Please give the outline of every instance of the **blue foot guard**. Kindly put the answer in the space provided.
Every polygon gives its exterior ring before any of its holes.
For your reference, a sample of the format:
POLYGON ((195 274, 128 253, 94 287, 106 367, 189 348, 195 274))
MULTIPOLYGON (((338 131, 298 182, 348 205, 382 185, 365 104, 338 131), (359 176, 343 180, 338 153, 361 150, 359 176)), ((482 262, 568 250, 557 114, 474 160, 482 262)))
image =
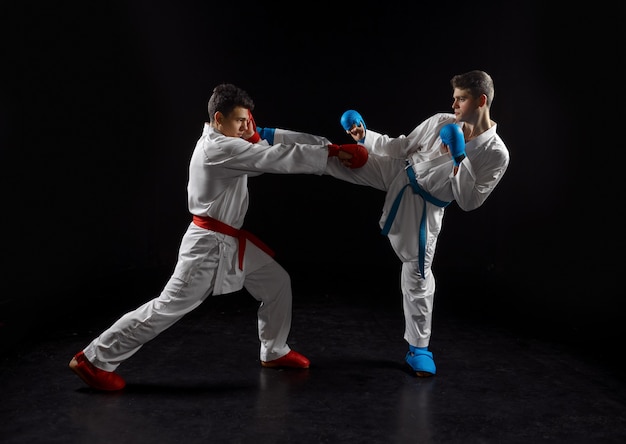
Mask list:
POLYGON ((405 358, 406 361, 409 365, 416 373, 418 377, 428 377, 436 374, 436 367, 433 358, 432 352, 428 351, 426 347, 416 347, 409 345, 409 350, 405 358))

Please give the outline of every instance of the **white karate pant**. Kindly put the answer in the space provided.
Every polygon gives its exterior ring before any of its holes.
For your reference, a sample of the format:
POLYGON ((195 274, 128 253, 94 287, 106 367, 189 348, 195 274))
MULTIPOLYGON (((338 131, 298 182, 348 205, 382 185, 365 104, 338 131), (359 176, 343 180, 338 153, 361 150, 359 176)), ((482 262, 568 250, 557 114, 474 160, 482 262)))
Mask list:
POLYGON ((422 280, 419 270, 419 265, 418 261, 411 261, 409 262, 403 262, 401 273, 401 287, 403 298, 403 307, 405 319, 405 330, 404 339, 411 345, 418 347, 428 347, 430 341, 432 325, 432 320, 435 286, 435 278, 430 270, 429 263, 425 271, 426 278, 422 280))
MULTIPOLYGON (((202 303, 214 289, 220 256, 223 246, 215 235, 192 224, 183 238, 176 270, 158 297, 125 314, 84 349, 85 357, 97 367, 106 371, 115 371, 120 364, 133 355, 146 343, 171 326, 202 303)), ((260 342, 260 359, 267 362, 287 355, 290 349, 286 342, 291 328, 292 312, 292 290, 290 277, 281 265, 251 242, 247 242, 244 259, 244 287, 260 304, 258 311, 258 335, 260 342)))

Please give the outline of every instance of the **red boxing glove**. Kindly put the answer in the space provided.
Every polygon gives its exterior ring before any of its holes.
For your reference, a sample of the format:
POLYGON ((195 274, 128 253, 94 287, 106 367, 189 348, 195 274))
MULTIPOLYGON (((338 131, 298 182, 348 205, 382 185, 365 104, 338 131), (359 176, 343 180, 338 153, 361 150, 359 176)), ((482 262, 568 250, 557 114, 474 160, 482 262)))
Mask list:
POLYGON ((249 124, 251 124, 254 131, 254 133, 249 137, 245 139, 247 141, 251 143, 258 143, 261 139, 260 134, 258 133, 256 124, 252 115, 251 111, 249 109, 249 124))
POLYGON ((351 155, 352 157, 349 159, 344 159, 350 162, 350 168, 354 169, 364 166, 368 159, 368 153, 367 149, 363 146, 358 144, 345 144, 341 145, 331 144, 328 145, 329 151, 329 157, 339 156, 339 152, 342 151, 351 155))

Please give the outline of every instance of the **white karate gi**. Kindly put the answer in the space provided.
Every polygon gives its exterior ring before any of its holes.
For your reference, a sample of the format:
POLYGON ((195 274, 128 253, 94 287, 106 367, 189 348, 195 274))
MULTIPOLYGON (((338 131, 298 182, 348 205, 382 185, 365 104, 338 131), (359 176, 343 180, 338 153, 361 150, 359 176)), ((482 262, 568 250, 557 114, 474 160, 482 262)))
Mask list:
MULTIPOLYGON (((191 222, 182 239, 175 270, 159 296, 123 316, 84 349, 85 357, 97 367, 106 371, 113 371, 145 344, 198 306, 211 294, 216 295, 234 292, 244 288, 260 303, 258 311, 258 333, 260 341, 260 360, 269 361, 285 356, 291 350, 286 343, 291 326, 292 306, 292 289, 289 275, 272 257, 250 241, 246 242, 243 269, 239 267, 238 258, 239 244, 237 238, 202 228, 191 222)), ((192 215, 212 217, 237 229, 242 227, 249 203, 248 177, 265 173, 288 174, 323 174, 328 160, 327 143, 286 145, 278 143, 271 146, 264 140, 254 145, 242 139, 224 136, 207 123, 191 157, 189 169, 188 194, 188 207, 192 215)))
MULTIPOLYGON (((408 163, 414 170, 419 186, 436 199, 448 202, 455 201, 462 210, 471 211, 481 206, 500 181, 509 164, 509 152, 497 132, 497 125, 493 126, 478 137, 466 143, 466 158, 461 163, 457 174, 453 175, 453 163, 450 155, 442 150, 442 142, 438 134, 443 126, 455 121, 454 114, 438 113, 425 120, 408 135, 395 138, 380 134, 368 128, 363 143, 370 153, 368 161, 361 169, 342 169, 337 162, 328 162, 326 174, 355 184, 366 185, 387 192, 380 220, 381 229, 385 224, 393 203, 402 189, 410 182, 405 169, 408 163)), ((421 196, 412 192, 411 188, 406 188, 395 218, 388 234, 391 245, 402 264, 401 283, 405 321, 405 341, 416 347, 427 347, 430 343, 435 285, 435 279, 430 269, 443 220, 444 208, 425 202, 421 196), (423 210, 427 210, 426 241, 424 263, 425 277, 421 276, 419 269, 419 238, 420 222, 423 210)), ((307 140, 311 144, 313 139, 298 139, 298 133, 286 132, 294 137, 282 140, 307 140)), ((277 129, 276 135, 283 133, 277 129)))

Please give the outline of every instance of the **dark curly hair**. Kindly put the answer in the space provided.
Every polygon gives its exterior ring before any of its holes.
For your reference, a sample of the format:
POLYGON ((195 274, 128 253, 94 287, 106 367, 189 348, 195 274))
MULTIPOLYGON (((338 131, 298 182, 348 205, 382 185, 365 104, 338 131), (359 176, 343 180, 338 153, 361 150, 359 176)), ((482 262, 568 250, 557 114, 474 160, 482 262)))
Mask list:
POLYGON ((220 112, 226 116, 230 114, 235 107, 241 107, 249 109, 251 112, 254 108, 254 102, 247 92, 232 84, 228 83, 223 83, 216 86, 213 91, 208 103, 208 111, 210 120, 212 123, 216 112, 220 112))

